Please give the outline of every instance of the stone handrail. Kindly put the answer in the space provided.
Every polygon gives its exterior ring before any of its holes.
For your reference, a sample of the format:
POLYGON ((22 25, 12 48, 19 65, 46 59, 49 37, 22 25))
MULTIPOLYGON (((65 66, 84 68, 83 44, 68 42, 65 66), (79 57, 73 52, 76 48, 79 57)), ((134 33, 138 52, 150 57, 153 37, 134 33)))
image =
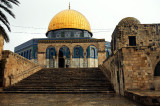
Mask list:
POLYGON ((103 65, 99 65, 98 67, 105 75, 108 79, 110 82, 111 80, 111 72, 104 67, 103 65))

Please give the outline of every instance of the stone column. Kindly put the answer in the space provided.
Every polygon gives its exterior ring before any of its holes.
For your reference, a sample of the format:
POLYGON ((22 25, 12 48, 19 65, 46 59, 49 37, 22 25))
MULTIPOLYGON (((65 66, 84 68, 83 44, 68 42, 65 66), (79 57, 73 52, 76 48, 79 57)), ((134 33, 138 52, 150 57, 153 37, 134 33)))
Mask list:
POLYGON ((55 69, 56 65, 56 59, 55 58, 57 57, 53 56, 53 66, 55 69))
POLYGON ((70 52, 70 63, 69 67, 72 67, 72 52, 70 52))
POLYGON ((86 53, 87 55, 86 50, 84 50, 84 58, 83 67, 86 68, 87 67, 86 60, 86 53))
POLYGON ((49 59, 46 59, 46 67, 49 68, 49 59))
POLYGON ((66 68, 66 64, 67 60, 66 62, 66 56, 63 56, 64 62, 64 68, 66 68))
POLYGON ((58 62, 59 58, 59 53, 57 51, 56 60, 56 64, 55 68, 56 68, 60 67, 58 65, 59 60, 58 62))

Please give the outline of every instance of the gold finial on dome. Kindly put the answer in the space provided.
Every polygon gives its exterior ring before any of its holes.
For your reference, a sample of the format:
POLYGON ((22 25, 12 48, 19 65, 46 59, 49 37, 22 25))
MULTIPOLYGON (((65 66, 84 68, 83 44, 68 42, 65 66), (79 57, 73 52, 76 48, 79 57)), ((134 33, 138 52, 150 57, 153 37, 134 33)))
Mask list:
POLYGON ((69 3, 69 11, 70 9, 70 1, 69 3))

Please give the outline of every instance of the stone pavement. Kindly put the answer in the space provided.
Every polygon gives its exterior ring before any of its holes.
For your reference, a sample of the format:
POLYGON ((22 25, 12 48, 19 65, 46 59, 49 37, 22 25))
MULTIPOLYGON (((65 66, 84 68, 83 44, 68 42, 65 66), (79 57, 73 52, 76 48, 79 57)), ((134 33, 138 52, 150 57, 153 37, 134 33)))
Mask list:
POLYGON ((0 106, 135 106, 139 105, 135 103, 134 102, 127 99, 121 96, 119 96, 115 94, 105 94, 99 93, 101 94, 0 94, 0 106))
POLYGON ((142 90, 144 91, 140 90, 127 90, 129 91, 125 91, 125 96, 130 99, 134 100, 136 102, 140 103, 144 105, 156 105, 160 106, 160 91, 150 90, 142 90))

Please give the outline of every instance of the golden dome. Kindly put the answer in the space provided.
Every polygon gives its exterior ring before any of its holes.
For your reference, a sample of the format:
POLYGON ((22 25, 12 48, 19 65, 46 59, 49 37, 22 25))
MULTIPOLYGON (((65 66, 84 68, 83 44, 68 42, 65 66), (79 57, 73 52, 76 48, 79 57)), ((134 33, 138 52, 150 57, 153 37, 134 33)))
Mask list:
POLYGON ((123 19, 119 22, 119 24, 117 25, 122 26, 127 26, 136 25, 140 24, 140 21, 137 19, 133 17, 127 17, 123 19))
POLYGON ((80 29, 89 31, 90 33, 91 31, 90 25, 88 21, 85 17, 85 16, 80 13, 79 12, 74 10, 68 9, 69 10, 64 10, 55 15, 50 22, 49 26, 48 27, 48 31, 59 29, 68 28, 80 29))

